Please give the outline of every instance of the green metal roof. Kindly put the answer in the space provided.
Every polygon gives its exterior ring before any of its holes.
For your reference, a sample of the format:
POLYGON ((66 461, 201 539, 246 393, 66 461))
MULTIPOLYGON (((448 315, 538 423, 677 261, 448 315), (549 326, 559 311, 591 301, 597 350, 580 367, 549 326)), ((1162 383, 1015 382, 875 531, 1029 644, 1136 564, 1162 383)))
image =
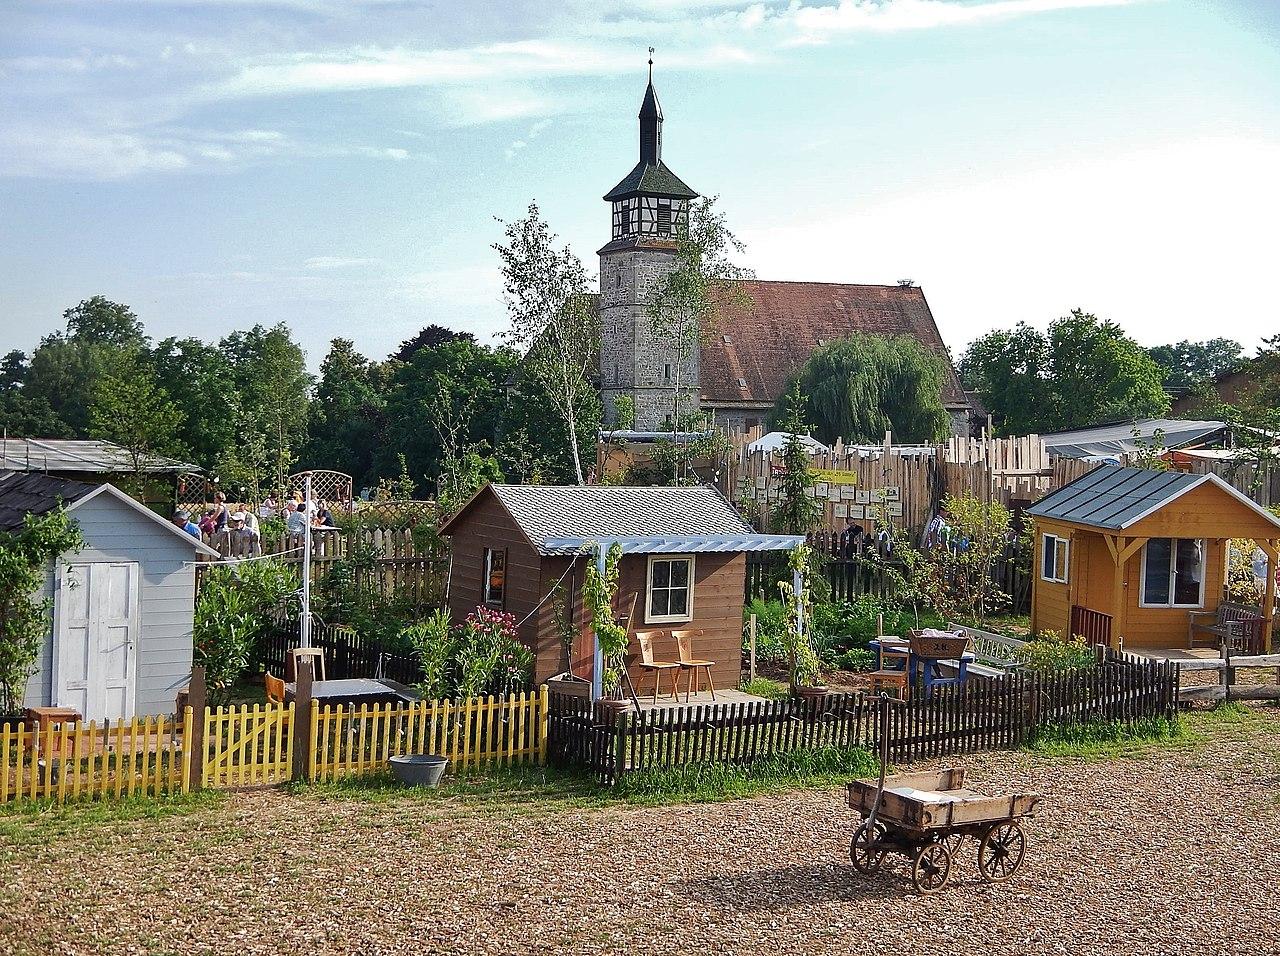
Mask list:
POLYGON ((640 194, 671 198, 688 199, 696 198, 699 194, 689 187, 660 160, 655 164, 650 164, 643 161, 639 162, 628 175, 603 197, 607 201, 614 201, 640 194))

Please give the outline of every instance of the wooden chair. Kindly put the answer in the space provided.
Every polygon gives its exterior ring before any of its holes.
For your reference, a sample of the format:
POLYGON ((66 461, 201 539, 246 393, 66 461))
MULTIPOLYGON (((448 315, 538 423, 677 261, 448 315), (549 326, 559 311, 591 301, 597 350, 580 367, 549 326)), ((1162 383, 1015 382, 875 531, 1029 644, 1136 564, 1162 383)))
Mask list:
POLYGON ((298 660, 305 658, 313 661, 313 677, 317 680, 327 680, 325 672, 324 652, 323 648, 311 647, 313 648, 293 648, 289 650, 288 657, 286 661, 286 678, 296 680, 298 660))
POLYGON ((679 688, 679 676, 682 670, 681 663, 672 661, 658 661, 654 659, 653 644, 655 638, 661 637, 664 632, 658 630, 636 631, 635 636, 640 648, 641 657, 640 666, 643 670, 655 672, 655 681, 653 701, 656 705, 660 691, 662 674, 666 672, 672 673, 672 698, 678 700, 679 688))
POLYGON ((872 694, 877 694, 884 689, 893 688, 898 698, 904 700, 910 696, 910 652, 908 647, 887 646, 883 640, 878 644, 878 670, 872 672, 867 675, 870 681, 872 694))
POLYGON ((266 696, 268 702, 282 704, 286 702, 286 693, 285 682, 281 679, 269 673, 265 673, 264 680, 266 696))
POLYGON ((690 699, 690 689, 692 684, 694 694, 700 691, 699 671, 704 672, 713 701, 716 699, 715 690, 710 668, 717 662, 694 658, 692 652, 692 640, 694 636, 702 637, 702 630, 685 629, 672 631, 672 636, 676 641, 679 653, 681 670, 692 672, 686 679, 686 704, 690 699))

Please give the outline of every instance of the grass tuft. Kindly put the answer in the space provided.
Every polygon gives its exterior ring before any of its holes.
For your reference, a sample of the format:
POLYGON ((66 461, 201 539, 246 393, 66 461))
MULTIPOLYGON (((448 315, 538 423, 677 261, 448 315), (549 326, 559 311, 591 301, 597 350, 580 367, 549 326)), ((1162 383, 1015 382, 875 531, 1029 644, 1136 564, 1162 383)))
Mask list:
POLYGON ((785 699, 789 696, 790 690, 786 683, 769 678, 759 676, 743 685, 741 689, 746 693, 772 700, 785 699))
POLYGON ((684 768, 641 771, 625 775, 617 786, 618 793, 629 803, 663 803, 708 802, 739 798, 805 787, 837 786, 851 778, 878 774, 879 763, 871 752, 860 748, 841 749, 824 748, 776 755, 758 760, 749 765, 697 765, 684 768))
POLYGON ((134 821, 145 821, 190 814, 220 806, 226 798, 225 792, 206 790, 192 793, 157 796, 138 796, 92 800, 70 801, 60 805, 50 800, 20 801, 0 806, 0 850, 47 843, 66 837, 81 837, 109 824, 134 821))
POLYGON ((1032 752, 1047 756, 1103 758, 1124 756, 1142 753, 1154 746, 1185 744, 1195 739, 1181 719, 1143 718, 1131 722, 1097 720, 1078 723, 1052 723, 1039 729, 1025 748, 1032 752))

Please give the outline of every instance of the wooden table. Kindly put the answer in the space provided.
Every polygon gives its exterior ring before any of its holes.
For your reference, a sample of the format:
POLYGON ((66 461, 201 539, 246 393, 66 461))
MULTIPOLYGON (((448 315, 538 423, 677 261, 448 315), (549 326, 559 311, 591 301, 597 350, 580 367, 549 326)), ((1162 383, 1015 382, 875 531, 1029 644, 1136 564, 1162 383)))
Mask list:
MULTIPOLYGON (((910 652, 910 641, 904 638, 892 635, 883 635, 868 642, 868 649, 877 654, 881 645, 887 650, 908 654, 908 665, 909 679, 913 686, 917 680, 922 661, 918 656, 910 652)), ((977 660, 973 651, 966 650, 961 657, 969 665, 977 660)))
MULTIPOLYGON (((421 695, 413 688, 392 680, 369 678, 346 679, 313 681, 311 697, 323 705, 337 706, 341 705, 357 707, 361 705, 390 704, 399 705, 413 703, 421 700, 421 695)), ((289 682, 285 684, 286 701, 292 701, 296 695, 296 683, 289 682)))

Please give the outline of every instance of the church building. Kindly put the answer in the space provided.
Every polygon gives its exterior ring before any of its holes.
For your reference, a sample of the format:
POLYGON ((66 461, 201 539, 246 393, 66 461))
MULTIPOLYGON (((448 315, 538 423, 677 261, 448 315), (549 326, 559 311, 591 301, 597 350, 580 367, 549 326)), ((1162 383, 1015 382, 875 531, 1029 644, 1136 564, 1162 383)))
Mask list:
POLYGON ((675 267, 677 231, 688 222, 690 203, 700 195, 673 172, 663 160, 663 114, 652 80, 652 68, 639 115, 639 162, 603 199, 611 204, 611 240, 599 250, 599 308, 601 324, 600 380, 606 421, 615 424, 617 399, 628 395, 634 406, 636 431, 669 429, 673 413, 712 412, 717 425, 751 427, 764 422, 790 377, 817 348, 857 332, 912 336, 936 352, 944 362, 943 405, 951 416, 955 434, 969 434, 970 405, 921 289, 913 285, 874 285, 756 280, 741 283, 750 301, 733 307, 715 327, 690 336, 657 333, 649 306, 666 275, 675 267), (688 340, 688 348, 672 344, 688 340))

